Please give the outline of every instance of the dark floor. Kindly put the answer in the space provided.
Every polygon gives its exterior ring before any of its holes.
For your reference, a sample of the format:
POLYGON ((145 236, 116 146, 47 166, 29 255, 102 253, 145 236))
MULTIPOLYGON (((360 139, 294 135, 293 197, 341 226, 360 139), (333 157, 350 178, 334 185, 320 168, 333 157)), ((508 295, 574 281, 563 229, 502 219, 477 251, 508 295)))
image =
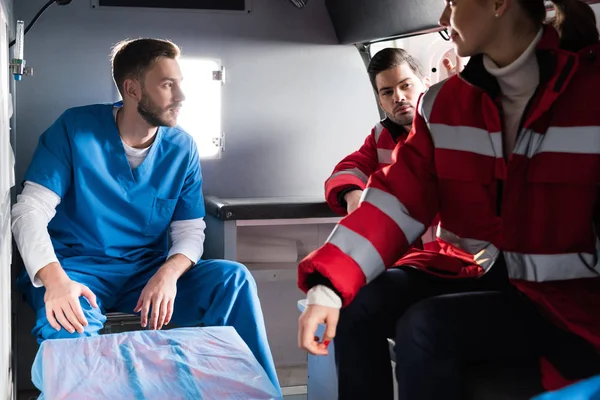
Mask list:
POLYGON ((35 400, 39 394, 39 392, 37 391, 30 391, 26 392, 20 392, 17 397, 17 400, 35 400))

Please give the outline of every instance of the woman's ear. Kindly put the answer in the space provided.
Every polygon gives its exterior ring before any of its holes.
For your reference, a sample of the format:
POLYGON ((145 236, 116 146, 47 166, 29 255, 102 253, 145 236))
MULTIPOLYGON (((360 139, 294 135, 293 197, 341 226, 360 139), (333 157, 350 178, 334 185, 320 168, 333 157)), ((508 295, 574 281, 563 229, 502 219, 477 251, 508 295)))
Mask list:
POLYGON ((496 18, 500 17, 505 13, 507 8, 513 0, 494 0, 493 3, 494 8, 493 9, 494 15, 496 18))

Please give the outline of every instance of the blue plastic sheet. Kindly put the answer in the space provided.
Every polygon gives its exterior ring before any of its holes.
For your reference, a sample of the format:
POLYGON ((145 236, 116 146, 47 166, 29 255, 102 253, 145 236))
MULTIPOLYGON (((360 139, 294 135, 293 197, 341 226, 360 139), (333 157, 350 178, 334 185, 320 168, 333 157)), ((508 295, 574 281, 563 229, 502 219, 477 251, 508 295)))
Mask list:
POLYGON ((534 398, 533 400, 600 400, 600 376, 596 376, 577 383, 557 391, 545 393, 534 398))
POLYGON ((42 393, 41 399, 49 400, 86 399, 130 399, 135 400, 224 399, 281 399, 279 391, 275 388, 245 343, 232 327, 207 327, 203 328, 187 328, 159 331, 139 331, 74 339, 47 340, 42 343, 32 367, 32 381, 42 393))

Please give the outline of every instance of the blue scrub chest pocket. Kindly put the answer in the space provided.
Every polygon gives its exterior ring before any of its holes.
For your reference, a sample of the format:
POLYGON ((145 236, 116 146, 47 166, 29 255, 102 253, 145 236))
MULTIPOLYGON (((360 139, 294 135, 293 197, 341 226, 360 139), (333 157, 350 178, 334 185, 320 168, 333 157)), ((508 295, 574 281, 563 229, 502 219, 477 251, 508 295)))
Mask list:
POLYGON ((178 199, 168 199, 155 197, 153 201, 152 207, 148 221, 144 233, 149 236, 159 235, 165 232, 169 225, 172 219, 178 199))

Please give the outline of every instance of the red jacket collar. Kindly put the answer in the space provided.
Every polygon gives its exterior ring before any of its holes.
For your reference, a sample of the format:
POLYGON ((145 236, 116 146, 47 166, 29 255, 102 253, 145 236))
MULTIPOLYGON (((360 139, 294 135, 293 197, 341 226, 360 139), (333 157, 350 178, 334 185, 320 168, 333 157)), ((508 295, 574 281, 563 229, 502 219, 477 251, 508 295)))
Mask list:
POLYGON ((536 50, 556 50, 559 48, 560 40, 559 35, 555 28, 549 25, 545 24, 542 29, 543 29, 543 33, 541 38, 536 47, 536 50))

